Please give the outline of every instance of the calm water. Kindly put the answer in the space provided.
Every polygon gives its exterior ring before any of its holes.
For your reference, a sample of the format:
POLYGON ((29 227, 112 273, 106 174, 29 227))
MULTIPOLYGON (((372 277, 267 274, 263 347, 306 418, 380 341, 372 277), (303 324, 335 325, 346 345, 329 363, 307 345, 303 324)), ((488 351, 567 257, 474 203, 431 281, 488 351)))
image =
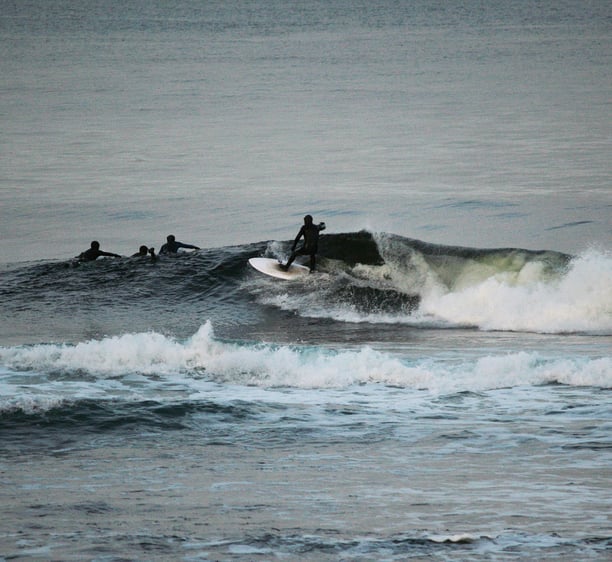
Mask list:
POLYGON ((0 117, 0 233, 4 244, 0 257, 0 560, 608 560, 612 554, 612 406, 612 287, 611 94, 612 12, 607 2, 506 2, 502 7, 473 2, 233 2, 0 2, 0 117), (329 225, 320 243, 320 272, 298 282, 277 282, 248 268, 247 258, 263 255, 284 258, 306 212, 329 225), (170 233, 203 249, 161 259, 111 258, 77 266, 73 258, 98 238, 103 249, 130 257, 142 243, 158 248, 170 233))

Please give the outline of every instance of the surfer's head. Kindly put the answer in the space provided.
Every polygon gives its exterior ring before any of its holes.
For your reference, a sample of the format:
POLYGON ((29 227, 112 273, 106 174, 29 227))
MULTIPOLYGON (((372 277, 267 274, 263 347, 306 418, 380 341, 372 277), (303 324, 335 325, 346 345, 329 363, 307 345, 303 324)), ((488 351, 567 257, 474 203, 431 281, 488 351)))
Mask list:
POLYGON ((175 236, 173 235, 168 235, 167 238, 167 242, 174 242, 175 240, 175 236))
POLYGON ((304 216, 304 224, 307 225, 311 225, 313 222, 313 218, 312 216, 308 214, 309 215, 304 216))
POLYGON ((91 248, 96 250, 99 249, 100 245, 101 244, 97 241, 92 241, 90 246, 91 248))

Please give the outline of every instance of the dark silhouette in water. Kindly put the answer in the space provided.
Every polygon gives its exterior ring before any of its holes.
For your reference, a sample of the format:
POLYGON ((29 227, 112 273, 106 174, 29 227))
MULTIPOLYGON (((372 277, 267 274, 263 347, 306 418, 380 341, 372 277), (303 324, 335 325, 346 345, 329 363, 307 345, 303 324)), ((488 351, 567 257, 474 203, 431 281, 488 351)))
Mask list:
POLYGON ((151 255, 151 261, 155 262, 157 259, 157 255, 155 254, 155 250, 153 246, 149 248, 145 245, 141 245, 138 252, 132 255, 131 257, 147 257, 147 255, 151 255))
POLYGON ((316 266, 316 255, 318 248, 319 232, 325 229, 326 225, 323 221, 316 226, 313 222, 313 217, 307 214, 304 218, 304 224, 299 231, 293 243, 291 256, 285 265, 281 266, 286 272, 298 255, 310 255, 310 271, 313 272, 316 266), (304 240, 303 244, 300 248, 296 250, 297 245, 302 236, 304 240))
POLYGON ((174 235, 167 235, 167 243, 163 244, 160 250, 160 254, 173 254, 177 253, 178 249, 182 248, 198 250, 201 249, 197 246, 180 242, 176 240, 174 235))
POLYGON ((81 253, 78 257, 79 261, 93 261, 102 256, 113 257, 121 257, 120 255, 113 253, 100 250, 100 243, 97 241, 92 241, 89 249, 81 253))

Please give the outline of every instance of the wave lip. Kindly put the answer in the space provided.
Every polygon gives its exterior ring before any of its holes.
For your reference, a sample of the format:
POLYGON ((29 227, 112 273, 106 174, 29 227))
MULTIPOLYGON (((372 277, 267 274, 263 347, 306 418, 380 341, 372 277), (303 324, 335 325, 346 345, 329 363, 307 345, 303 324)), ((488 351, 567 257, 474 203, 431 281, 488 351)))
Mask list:
POLYGON ((565 269, 553 275, 543 269, 543 265, 536 261, 527 262, 518 272, 503 270, 471 283, 467 282, 452 290, 433 290, 423 297, 420 310, 423 314, 438 318, 452 325, 477 327, 484 330, 497 330, 548 333, 586 333, 600 335, 612 335, 612 257, 596 252, 588 252, 571 260, 565 269))

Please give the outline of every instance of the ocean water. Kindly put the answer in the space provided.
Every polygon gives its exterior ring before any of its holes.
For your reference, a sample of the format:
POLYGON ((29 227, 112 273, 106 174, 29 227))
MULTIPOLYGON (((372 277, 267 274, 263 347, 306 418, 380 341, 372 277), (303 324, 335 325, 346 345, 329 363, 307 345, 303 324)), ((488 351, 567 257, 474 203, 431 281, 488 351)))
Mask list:
POLYGON ((0 560, 609 560, 612 556, 612 284, 611 94, 612 10, 606 1, 510 2, 211 1, 0 1, 0 235, 0 560), (254 255, 285 259, 306 212, 324 222, 317 273, 289 283, 266 277, 247 265, 254 255), (168 233, 202 248, 157 260, 130 257, 142 243, 159 248, 168 233), (94 240, 121 257, 80 264, 74 258, 94 240))

